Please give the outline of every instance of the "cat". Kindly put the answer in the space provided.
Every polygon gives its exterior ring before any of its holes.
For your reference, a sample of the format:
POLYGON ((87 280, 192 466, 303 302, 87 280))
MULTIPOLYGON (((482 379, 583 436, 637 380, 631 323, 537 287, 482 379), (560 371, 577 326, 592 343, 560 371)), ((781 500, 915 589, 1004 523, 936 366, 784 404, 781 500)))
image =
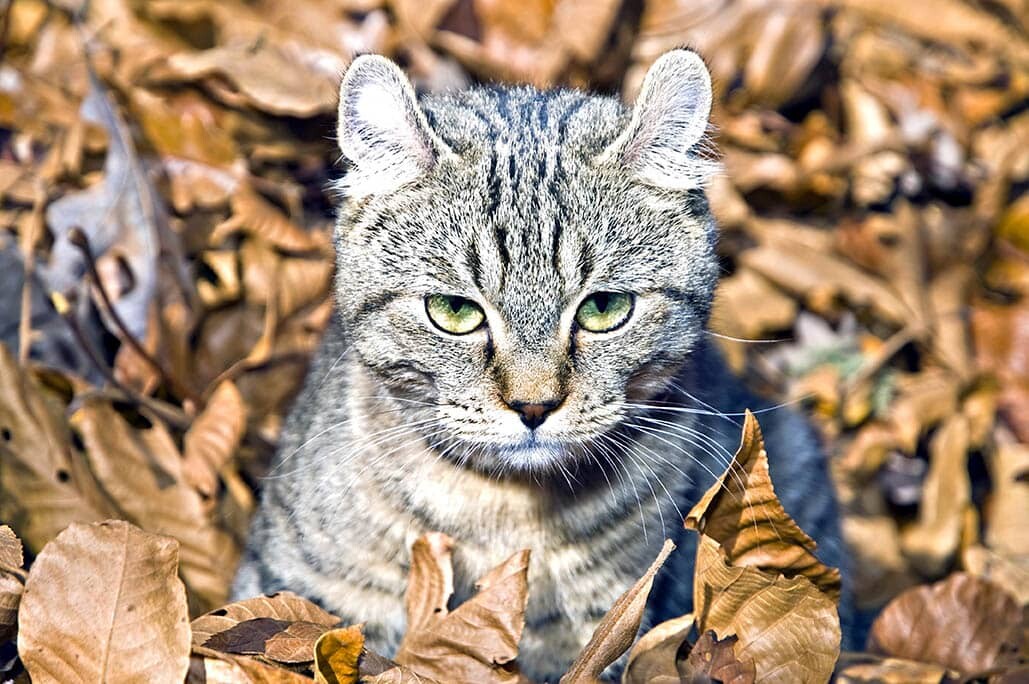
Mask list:
MULTIPOLYGON (((726 465, 740 438, 741 410, 767 408, 728 371, 705 329, 717 280, 716 228, 704 194, 704 182, 720 168, 706 150, 712 94, 709 74, 700 56, 682 48, 663 55, 650 67, 633 108, 627 110, 617 99, 564 90, 542 92, 529 87, 485 87, 419 99, 401 70, 382 56, 360 56, 349 67, 340 90, 338 143, 347 163, 336 235, 335 315, 282 435, 280 451, 266 482, 234 589, 237 598, 286 589, 305 595, 351 623, 364 622, 369 648, 390 655, 404 632, 403 597, 411 543, 427 530, 454 537, 455 604, 473 594, 475 580, 517 550, 531 548, 528 609, 517 662, 534 681, 556 681, 591 635, 600 618, 653 560, 666 536, 679 545, 654 585, 645 622, 649 624, 690 611, 694 534, 683 531, 682 518, 726 465)), ((807 423, 785 408, 760 413, 777 490, 787 511, 818 541, 821 560, 839 567, 843 552, 828 466, 807 423)))

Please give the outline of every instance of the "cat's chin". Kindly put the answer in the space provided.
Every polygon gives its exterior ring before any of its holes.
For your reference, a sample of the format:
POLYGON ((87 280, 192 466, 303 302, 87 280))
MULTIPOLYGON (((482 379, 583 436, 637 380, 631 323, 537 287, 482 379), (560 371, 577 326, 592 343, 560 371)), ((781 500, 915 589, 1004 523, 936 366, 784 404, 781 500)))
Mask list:
POLYGON ((513 473, 542 473, 559 471, 568 462, 568 452, 567 445, 553 440, 543 440, 536 438, 529 438, 515 444, 501 446, 496 451, 496 458, 500 461, 504 468, 513 473))

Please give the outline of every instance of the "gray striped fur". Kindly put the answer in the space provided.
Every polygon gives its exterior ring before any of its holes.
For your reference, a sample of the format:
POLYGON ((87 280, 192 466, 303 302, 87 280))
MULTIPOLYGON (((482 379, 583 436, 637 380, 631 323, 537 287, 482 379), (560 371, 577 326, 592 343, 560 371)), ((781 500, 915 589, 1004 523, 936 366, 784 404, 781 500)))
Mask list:
MULTIPOLYGON (((336 314, 283 434, 279 457, 266 483, 234 594, 239 597, 286 588, 304 594, 352 622, 365 622, 370 646, 390 654, 404 630, 403 597, 411 542, 426 531, 439 530, 455 538, 455 603, 474 593, 474 580, 518 549, 531 548, 530 597, 519 660, 528 677, 554 682, 589 637, 599 618, 649 564, 667 535, 681 545, 654 587, 647 622, 687 612, 691 607, 692 541, 682 529, 681 517, 724 468, 739 439, 739 418, 719 415, 762 406, 730 375, 704 332, 717 274, 715 229, 701 186, 715 166, 702 155, 711 87, 699 57, 677 50, 654 64, 633 111, 612 99, 570 91, 540 92, 530 88, 484 88, 417 101, 401 72, 381 57, 359 58, 343 80, 339 144, 349 164, 337 233, 336 314), (625 291, 637 295, 630 322, 610 333, 588 333, 573 326, 575 308, 595 291, 625 291), (488 325, 460 337, 441 333, 426 318, 424 298, 433 293, 460 295, 482 304, 488 325), (533 434, 504 402, 540 400, 555 396, 564 402, 533 434)), ((786 508, 819 542, 823 560, 839 565, 842 553, 827 466, 806 424, 784 409, 762 414, 775 481, 786 508)))

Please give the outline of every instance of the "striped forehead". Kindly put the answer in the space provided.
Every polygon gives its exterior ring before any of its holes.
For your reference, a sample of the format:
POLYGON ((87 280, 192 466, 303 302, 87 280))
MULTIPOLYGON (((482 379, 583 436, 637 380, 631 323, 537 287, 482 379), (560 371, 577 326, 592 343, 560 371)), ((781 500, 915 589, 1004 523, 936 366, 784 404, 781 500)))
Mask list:
POLYGON ((481 98, 466 105, 483 129, 476 152, 478 176, 484 199, 484 220, 468 233, 461 259, 475 286, 516 326, 549 327, 557 322, 565 297, 582 285, 590 258, 571 209, 569 167, 580 161, 569 156, 568 129, 575 114, 587 100, 577 95, 543 97, 530 91, 486 91, 481 98))

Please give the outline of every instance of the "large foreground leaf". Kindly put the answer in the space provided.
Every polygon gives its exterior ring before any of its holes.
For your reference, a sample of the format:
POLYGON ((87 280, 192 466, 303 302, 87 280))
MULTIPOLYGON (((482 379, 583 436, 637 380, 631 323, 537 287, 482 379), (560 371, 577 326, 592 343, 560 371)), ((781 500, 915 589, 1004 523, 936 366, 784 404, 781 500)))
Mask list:
POLYGON ((171 538, 149 534, 123 521, 110 521, 88 525, 74 524, 44 548, 31 568, 22 599, 19 618, 18 652, 34 682, 129 682, 182 681, 189 667, 190 633, 185 588, 177 576, 178 544, 171 538))

